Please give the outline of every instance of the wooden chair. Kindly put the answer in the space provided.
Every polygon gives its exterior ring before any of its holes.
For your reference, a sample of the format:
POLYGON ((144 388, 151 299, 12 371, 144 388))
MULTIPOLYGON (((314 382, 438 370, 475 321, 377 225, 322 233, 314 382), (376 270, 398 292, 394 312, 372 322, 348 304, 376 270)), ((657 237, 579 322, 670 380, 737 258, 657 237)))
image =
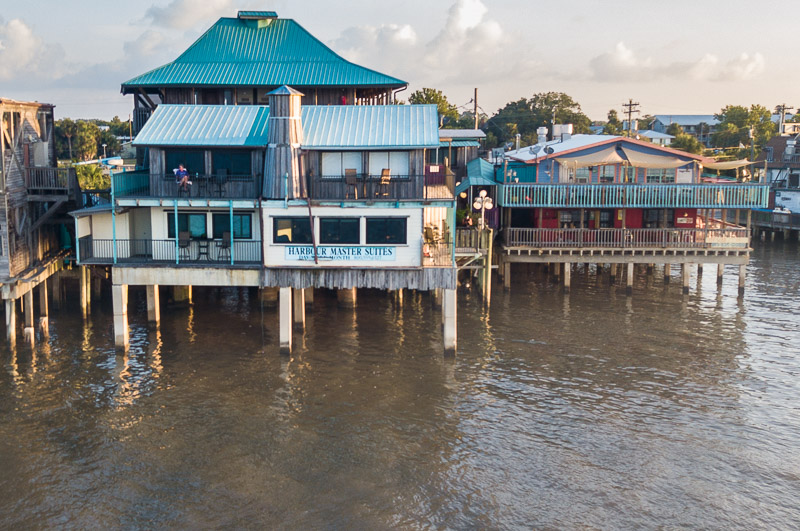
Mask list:
POLYGON ((345 169, 346 198, 348 198, 352 187, 356 200, 358 198, 358 188, 357 169, 345 169))
POLYGON ((377 196, 385 197, 389 195, 389 188, 391 180, 390 169, 388 168, 383 168, 381 174, 378 191, 376 193, 377 196))
POLYGON ((190 259, 190 258, 191 231, 179 231, 178 244, 181 259, 190 259))
POLYGON ((230 260, 231 245, 232 245, 230 232, 223 232, 221 240, 216 243, 218 251, 217 258, 221 262, 223 258, 223 255, 227 255, 227 259, 230 260))

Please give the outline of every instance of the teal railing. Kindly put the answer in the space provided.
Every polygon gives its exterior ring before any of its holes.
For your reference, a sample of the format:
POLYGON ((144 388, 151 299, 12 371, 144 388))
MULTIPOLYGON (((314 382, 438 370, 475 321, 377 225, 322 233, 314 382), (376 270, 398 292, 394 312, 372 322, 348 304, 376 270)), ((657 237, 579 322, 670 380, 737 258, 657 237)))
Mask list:
POLYGON ((527 184, 515 184, 500 185, 500 205, 506 207, 585 208, 767 208, 769 197, 769 186, 765 184, 527 184))
POLYGON ((114 192, 117 198, 127 196, 149 196, 150 188, 150 176, 148 170, 133 171, 120 173, 116 173, 112 175, 114 192))

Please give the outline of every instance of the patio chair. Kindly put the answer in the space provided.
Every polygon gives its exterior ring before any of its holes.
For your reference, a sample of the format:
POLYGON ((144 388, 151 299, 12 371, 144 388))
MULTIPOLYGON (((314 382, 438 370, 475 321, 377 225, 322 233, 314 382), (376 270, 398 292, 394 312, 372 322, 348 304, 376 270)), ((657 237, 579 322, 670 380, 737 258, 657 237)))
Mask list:
POLYGON ((383 168, 381 174, 378 191, 376 193, 377 196, 386 197, 389 195, 389 186, 391 181, 390 168, 383 168))
POLYGON ((348 198, 352 187, 354 193, 355 199, 358 199, 358 188, 357 169, 345 169, 346 198, 348 198))
POLYGON ((217 259, 221 262, 226 254, 228 260, 230 260, 231 244, 231 232, 223 232, 221 241, 216 242, 217 250, 217 259))
POLYGON ((191 231, 179 231, 178 244, 181 259, 190 259, 190 258, 191 231))

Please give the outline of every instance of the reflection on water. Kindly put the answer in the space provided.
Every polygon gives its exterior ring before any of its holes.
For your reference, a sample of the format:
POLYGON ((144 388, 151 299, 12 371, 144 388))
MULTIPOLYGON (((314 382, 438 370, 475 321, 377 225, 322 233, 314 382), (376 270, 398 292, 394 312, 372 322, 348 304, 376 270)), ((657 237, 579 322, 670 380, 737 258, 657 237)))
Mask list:
POLYGON ((0 525, 5 528, 68 527, 408 527, 564 528, 585 527, 791 527, 798 521, 800 400, 799 250, 794 244, 760 246, 748 270, 747 295, 738 299, 735 267, 728 270, 720 292, 713 271, 692 278, 692 293, 682 296, 677 267, 671 284, 662 283, 663 270, 637 273, 633 297, 625 297, 623 281, 609 288, 607 271, 580 267, 573 275, 569 297, 539 272, 515 267, 511 294, 496 286, 489 311, 470 292, 459 296, 459 352, 454 361, 441 356, 440 316, 427 295, 406 292, 403 302, 384 292, 360 292, 356 310, 337 307, 335 295, 318 292, 304 333, 296 335, 296 351, 290 358, 277 355, 277 316, 246 289, 195 289, 194 305, 164 307, 159 331, 147 327, 144 294, 131 288, 131 350, 125 354, 114 350, 109 300, 94 304, 92 320, 84 324, 78 311, 62 311, 51 318, 51 340, 0 352, 0 525))

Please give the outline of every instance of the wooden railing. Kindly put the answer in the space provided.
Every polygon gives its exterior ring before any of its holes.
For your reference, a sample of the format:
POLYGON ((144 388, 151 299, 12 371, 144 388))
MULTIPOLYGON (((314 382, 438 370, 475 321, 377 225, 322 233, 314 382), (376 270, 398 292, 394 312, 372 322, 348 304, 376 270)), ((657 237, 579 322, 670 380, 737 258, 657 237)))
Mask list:
POLYGON ((723 248, 740 249, 749 247, 748 229, 739 227, 722 229, 547 229, 525 228, 507 228, 503 230, 504 235, 503 240, 506 247, 563 248, 627 248, 631 249, 652 248, 679 248, 684 249, 723 248))
POLYGON ((585 208, 741 208, 745 209, 766 207, 769 199, 769 186, 765 184, 529 184, 516 183, 500 185, 500 206, 512 207, 585 208))
POLYGON ((380 175, 371 175, 361 174, 356 176, 355 182, 347 183, 345 176, 309 176, 309 193, 311 198, 315 200, 327 200, 344 201, 348 200, 369 201, 398 201, 409 200, 418 201, 438 199, 454 199, 454 183, 452 174, 446 175, 443 171, 441 178, 428 180, 424 176, 406 175, 391 175, 389 180, 382 183, 380 175))
POLYGON ((61 193, 72 194, 78 190, 77 174, 74 168, 56 168, 34 167, 27 167, 25 174, 25 183, 29 193, 61 193))
POLYGON ((86 264, 114 264, 115 253, 117 264, 197 265, 219 267, 230 265, 250 265, 257 266, 262 263, 261 240, 234 240, 231 247, 221 240, 205 239, 192 239, 187 242, 177 242, 173 239, 160 240, 140 239, 96 239, 91 236, 86 236, 79 239, 79 262, 86 264))
POLYGON ((427 242, 422 245, 422 258, 421 263, 423 267, 453 267, 453 262, 452 258, 453 246, 452 242, 442 241, 427 242))
POLYGON ((151 174, 146 171, 118 173, 113 176, 115 197, 168 197, 244 199, 255 199, 261 194, 261 176, 217 174, 213 175, 199 174, 190 175, 189 179, 192 184, 188 186, 188 190, 184 191, 178 184, 174 174, 151 174))
POLYGON ((456 248, 456 252, 476 252, 479 250, 481 243, 481 235, 479 229, 470 227, 456 228, 456 239, 455 244, 456 248))

